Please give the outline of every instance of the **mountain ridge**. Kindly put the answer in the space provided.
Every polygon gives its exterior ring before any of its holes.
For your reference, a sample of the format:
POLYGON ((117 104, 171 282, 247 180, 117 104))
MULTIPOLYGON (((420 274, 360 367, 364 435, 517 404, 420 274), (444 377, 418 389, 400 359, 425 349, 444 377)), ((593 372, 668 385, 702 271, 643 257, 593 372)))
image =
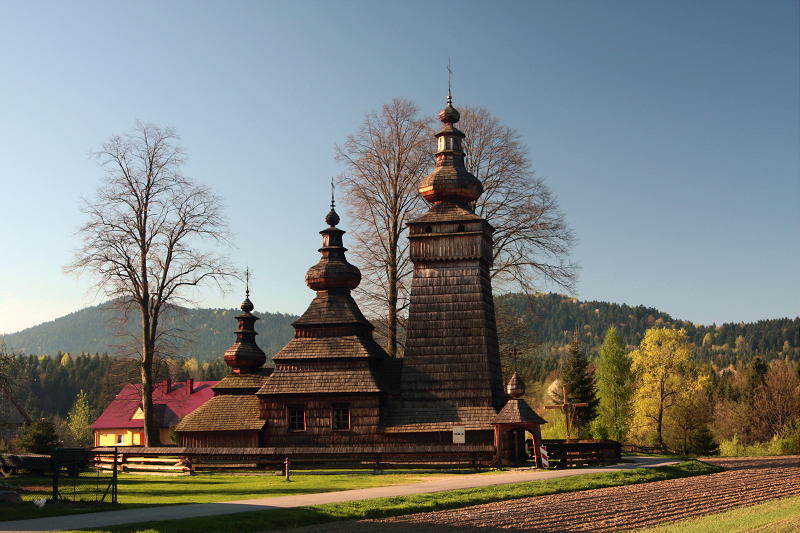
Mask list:
MULTIPOLYGON (((653 307, 597 301, 585 301, 555 293, 541 293, 529 299, 520 294, 513 293, 495 296, 499 319, 504 311, 525 318, 541 349, 552 351, 555 347, 567 345, 576 327, 581 329, 581 337, 590 351, 596 351, 607 328, 612 324, 617 327, 626 343, 636 346, 648 327, 666 325, 686 328, 690 337, 711 359, 723 352, 740 356, 762 355, 770 358, 783 355, 796 358, 800 344, 800 317, 705 325, 675 318, 653 307)), ((115 336, 112 322, 114 310, 106 303, 84 308, 18 332, 2 336, 9 351, 37 355, 61 352, 78 353, 107 353, 120 356, 120 338, 115 336)), ((175 355, 206 361, 220 357, 233 341, 238 309, 210 308, 176 308, 163 319, 166 327, 179 329, 188 340, 175 355)), ((261 320, 256 324, 259 344, 268 356, 276 353, 293 335, 292 323, 298 316, 282 313, 254 312, 261 320)), ((132 313, 127 326, 129 332, 134 332, 135 317, 132 313)))

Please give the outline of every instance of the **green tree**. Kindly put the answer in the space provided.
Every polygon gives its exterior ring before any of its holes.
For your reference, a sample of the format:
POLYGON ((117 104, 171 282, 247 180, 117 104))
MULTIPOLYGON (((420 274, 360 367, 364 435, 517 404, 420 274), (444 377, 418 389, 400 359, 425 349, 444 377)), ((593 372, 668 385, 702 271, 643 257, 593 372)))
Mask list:
POLYGON ((52 420, 41 417, 28 426, 21 428, 18 434, 17 441, 17 445, 23 450, 31 453, 46 454, 50 453, 52 449, 59 446, 60 442, 58 438, 55 425, 52 420))
POLYGON ((691 438, 691 453, 700 456, 719 455, 719 445, 715 440, 713 435, 707 425, 704 425, 694 431, 691 438))
POLYGON ((632 431, 637 440, 649 440, 648 436, 654 433, 654 441, 659 446, 664 447, 664 425, 671 410, 703 388, 708 378, 697 374, 698 368, 691 362, 692 348, 685 329, 652 328, 647 330, 639 348, 630 353, 636 385, 633 396, 634 413, 632 423, 632 431))
POLYGON ((67 423, 70 435, 76 446, 86 446, 91 444, 93 439, 93 434, 91 426, 94 416, 86 393, 82 388, 76 397, 75 401, 67 416, 67 423))
POLYGON ((596 382, 599 401, 598 408, 598 424, 605 429, 610 437, 618 441, 623 440, 627 434, 631 412, 632 385, 631 380, 631 362, 625 351, 625 347, 615 326, 612 325, 607 331, 596 364, 596 382))
POLYGON ((574 408, 573 424, 579 435, 587 432, 589 425, 596 415, 598 401, 596 396, 594 373, 576 330, 566 356, 562 362, 560 374, 562 383, 567 389, 567 397, 570 403, 587 403, 589 406, 574 408))

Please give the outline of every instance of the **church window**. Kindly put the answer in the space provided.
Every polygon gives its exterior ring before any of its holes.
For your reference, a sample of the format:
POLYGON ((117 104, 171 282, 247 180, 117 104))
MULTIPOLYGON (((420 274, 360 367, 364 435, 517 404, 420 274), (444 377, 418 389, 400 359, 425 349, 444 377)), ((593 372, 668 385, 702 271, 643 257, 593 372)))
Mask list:
POLYGON ((459 224, 457 228, 457 231, 460 232, 464 232, 465 230, 465 226, 463 224, 459 224))
POLYGON ((426 226, 425 231, 425 233, 432 233, 432 227, 430 226, 426 226))
POLYGON ((288 430, 293 431, 302 431, 306 429, 305 410, 302 405, 290 405, 287 408, 288 430))
POLYGON ((345 430, 350 429, 350 410, 348 404, 334 404, 332 411, 332 428, 335 430, 345 430))

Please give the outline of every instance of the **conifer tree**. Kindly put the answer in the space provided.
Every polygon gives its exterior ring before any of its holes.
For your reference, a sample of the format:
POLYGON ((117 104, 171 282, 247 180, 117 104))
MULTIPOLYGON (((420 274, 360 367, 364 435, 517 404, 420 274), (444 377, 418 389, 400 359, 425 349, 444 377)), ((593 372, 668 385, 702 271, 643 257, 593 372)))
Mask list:
POLYGON ((574 413, 573 424, 578 434, 585 433, 589 425, 596 415, 598 401, 596 397, 594 372, 587 357, 576 330, 567 354, 561 365, 561 380, 567 391, 569 403, 588 403, 588 406, 575 409, 574 413))
POLYGON ((18 447, 27 452, 39 454, 46 454, 50 453, 52 449, 60 445, 55 426, 52 420, 44 418, 40 418, 31 424, 20 429, 16 442, 18 447))
POLYGON ((612 325, 607 331, 596 364, 596 383, 599 400, 598 411, 599 423, 607 432, 610 438, 619 441, 623 440, 627 432, 631 413, 631 397, 632 393, 631 374, 631 362, 625 351, 625 346, 620 337, 616 327, 612 325))

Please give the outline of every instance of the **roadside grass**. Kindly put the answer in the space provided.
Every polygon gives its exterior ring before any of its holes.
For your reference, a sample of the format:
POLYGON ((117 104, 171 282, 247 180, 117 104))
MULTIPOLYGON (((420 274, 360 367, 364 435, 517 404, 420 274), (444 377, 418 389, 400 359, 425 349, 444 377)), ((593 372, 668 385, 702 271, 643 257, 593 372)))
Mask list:
POLYGON ((373 518, 383 518, 402 515, 457 508, 512 499, 680 478, 719 472, 723 468, 692 460, 675 465, 575 476, 537 481, 405 496, 374 499, 323 505, 249 512, 170 521, 149 522, 85 530, 112 533, 195 533, 199 531, 232 532, 250 532, 286 529, 327 522, 373 518))
POLYGON ((800 496, 794 496, 770 501, 756 505, 734 509, 720 513, 716 513, 699 518, 685 519, 641 530, 641 532, 652 533, 729 533, 752 532, 789 533, 800 531, 800 496))
MULTIPOLYGON (((14 520, 162 505, 215 502, 231 500, 283 496, 412 483, 442 474, 425 475, 421 474, 388 474, 376 475, 371 472, 354 474, 311 474, 293 475, 289 483, 283 477, 267 473, 246 475, 236 474, 200 474, 192 476, 156 476, 120 474, 118 483, 119 505, 89 501, 69 503, 57 503, 49 502, 41 509, 29 501, 19 505, 4 505, 0 517, 0 530, 4 520, 14 520)), ((23 496, 25 500, 50 496, 49 478, 30 476, 14 476, 6 480, 11 484, 22 488, 31 487, 23 496)), ((76 494, 93 499, 97 481, 93 473, 76 478, 62 477, 62 491, 68 499, 72 497, 72 483, 76 483, 76 494)))

